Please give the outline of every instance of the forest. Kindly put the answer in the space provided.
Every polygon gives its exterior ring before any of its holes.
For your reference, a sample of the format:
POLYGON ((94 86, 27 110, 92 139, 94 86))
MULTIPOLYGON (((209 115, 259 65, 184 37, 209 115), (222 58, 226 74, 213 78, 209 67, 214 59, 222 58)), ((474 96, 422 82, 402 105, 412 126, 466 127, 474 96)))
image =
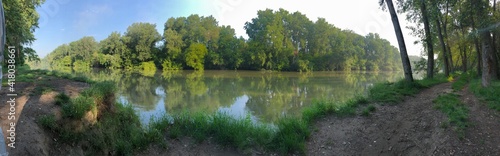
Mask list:
MULTIPOLYGON (((405 66, 407 58, 403 34, 397 32, 401 30, 397 14, 405 13, 404 21, 416 24, 411 30, 411 34, 422 39, 414 43, 423 45, 424 49, 421 54, 428 57, 415 66, 419 70, 426 70, 428 78, 441 71, 447 75, 456 71, 474 71, 479 75, 485 75, 486 82, 498 78, 500 50, 499 25, 500 18, 497 0, 409 0, 397 1, 393 4, 393 0, 379 0, 381 9, 387 10, 391 16, 398 39, 401 59, 397 56, 398 50, 376 34, 359 35, 349 30, 342 30, 320 18, 313 22, 300 12, 291 13, 283 9, 275 11, 270 9, 258 11, 257 17, 246 23, 244 27, 249 38, 236 37, 234 29, 229 26, 219 26, 217 21, 213 16, 203 17, 195 16, 171 18, 166 21, 163 35, 157 32, 155 24, 145 23, 133 23, 124 33, 113 32, 105 39, 97 42, 91 35, 70 43, 61 45, 43 59, 42 64, 48 63, 52 66, 62 66, 80 68, 102 67, 131 69, 136 68, 150 69, 159 67, 165 70, 190 69, 238 69, 296 71, 319 70, 349 70, 353 69, 370 70, 395 70, 405 68, 406 73, 411 73, 405 66)), ((30 46, 36 40, 34 32, 38 26, 39 16, 34 9, 44 2, 38 0, 27 3, 23 1, 8 1, 4 3, 7 37, 7 44, 17 47, 16 64, 37 64, 38 56, 30 46)))
POLYGON ((79 69, 83 69, 92 67, 109 68, 138 69, 149 70, 159 68, 167 70, 192 69, 196 70, 211 69, 230 69, 259 70, 292 71, 333 70, 400 70, 399 51, 389 41, 380 38, 378 34, 371 33, 364 36, 357 34, 350 30, 342 30, 320 18, 315 23, 299 12, 291 13, 283 9, 276 11, 267 9, 258 11, 258 16, 245 23, 244 28, 249 38, 236 37, 235 30, 229 26, 220 26, 213 16, 204 17, 195 14, 188 17, 169 18, 165 23, 163 35, 157 32, 155 24, 147 23, 134 23, 130 25, 125 33, 113 32, 106 38, 101 41, 96 41, 92 36, 87 36, 67 44, 60 45, 43 60, 54 66, 59 67, 70 66, 79 69))

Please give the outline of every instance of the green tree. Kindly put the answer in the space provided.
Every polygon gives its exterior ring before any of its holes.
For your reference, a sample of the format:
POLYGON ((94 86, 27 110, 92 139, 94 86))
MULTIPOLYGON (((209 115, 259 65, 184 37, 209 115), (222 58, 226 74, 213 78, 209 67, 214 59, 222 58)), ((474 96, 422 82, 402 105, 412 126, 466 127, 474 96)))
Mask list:
MULTIPOLYGON (((36 7, 37 7, 44 3, 44 0, 6 0, 1 4, 3 4, 5 20, 5 28, 8 33, 6 37, 6 45, 12 46, 16 46, 17 56, 16 64, 24 64, 26 59, 30 60, 37 59, 38 57, 33 49, 28 48, 36 39, 34 35, 36 28, 38 28, 38 24, 39 15, 36 11, 36 7)), ((4 51, 7 53, 7 50, 4 51)))
POLYGON ((147 62, 152 60, 155 55, 156 50, 155 50, 157 42, 161 40, 161 35, 157 32, 155 24, 145 23, 134 23, 127 28, 127 32, 125 34, 126 39, 124 39, 125 42, 130 51, 128 58, 130 58, 132 65, 139 65, 140 62, 147 62))
POLYGON ((196 70, 204 70, 204 58, 205 56, 208 52, 207 48, 202 44, 198 43, 194 43, 190 45, 186 52, 186 56, 185 58, 186 64, 196 70))

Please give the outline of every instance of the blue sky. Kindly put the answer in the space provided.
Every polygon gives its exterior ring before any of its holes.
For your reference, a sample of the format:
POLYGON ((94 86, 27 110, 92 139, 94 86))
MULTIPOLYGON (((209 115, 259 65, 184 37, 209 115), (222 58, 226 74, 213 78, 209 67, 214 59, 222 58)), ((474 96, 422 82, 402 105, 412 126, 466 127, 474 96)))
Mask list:
MULTIPOLYGON (((82 1, 74 0, 47 0, 37 11, 40 15, 40 26, 35 32, 36 41, 32 45, 40 57, 44 57, 58 46, 67 43, 77 40, 85 36, 93 36, 98 41, 105 39, 112 31, 125 32, 128 26, 135 22, 147 22, 156 24, 159 33, 163 34, 163 25, 168 18, 173 17, 188 16, 192 14, 198 14, 204 16, 212 15, 218 20, 220 25, 230 25, 235 29, 238 36, 246 36, 243 26, 245 22, 249 21, 256 16, 257 11, 268 8, 275 9, 283 8, 291 12, 300 11, 314 21, 319 17, 323 17, 330 23, 342 29, 350 29, 362 35, 372 32, 379 33, 381 37, 389 40, 393 46, 398 46, 390 19, 389 13, 381 10, 378 5, 378 0, 356 0, 344 1, 336 0, 327 2, 320 0, 301 1, 297 0, 146 0, 142 1, 132 0, 86 0, 82 1)), ((421 45, 412 45, 416 38, 409 35, 409 29, 403 29, 408 50, 410 55, 419 55, 422 48, 421 45)), ((407 26, 404 15, 400 15, 399 19, 403 27, 407 26)))

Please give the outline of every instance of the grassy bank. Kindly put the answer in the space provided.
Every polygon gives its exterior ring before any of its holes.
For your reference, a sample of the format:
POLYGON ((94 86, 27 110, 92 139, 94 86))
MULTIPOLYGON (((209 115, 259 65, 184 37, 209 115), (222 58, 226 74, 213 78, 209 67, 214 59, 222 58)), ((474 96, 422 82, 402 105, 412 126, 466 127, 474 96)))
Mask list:
POLYGON ((372 103, 393 103, 400 102, 405 96, 409 96, 417 93, 421 90, 437 84, 447 82, 447 80, 443 75, 434 79, 428 79, 420 80, 410 83, 402 81, 391 83, 384 83, 376 84, 370 89, 368 97, 358 96, 344 103, 335 103, 330 101, 320 100, 314 101, 311 106, 304 108, 300 117, 283 117, 276 122, 274 127, 270 127, 263 125, 258 125, 252 124, 248 118, 239 120, 223 114, 217 113, 213 115, 208 115, 205 113, 193 113, 195 114, 184 113, 173 116, 173 120, 158 120, 155 124, 165 125, 167 132, 171 138, 176 138, 182 136, 194 137, 199 142, 211 137, 221 144, 236 147, 242 149, 253 147, 261 148, 270 151, 275 151, 283 154, 297 152, 302 154, 305 150, 305 144, 311 132, 310 126, 318 119, 327 115, 335 115, 343 117, 352 116, 356 115, 358 107, 367 105, 360 115, 366 115, 376 110, 372 103), (165 123, 174 121, 171 125, 165 123))
MULTIPOLYGON (((63 94, 56 96, 56 104, 62 108, 62 118, 58 119, 53 115, 48 115, 39 119, 39 123, 48 130, 52 131, 55 136, 65 143, 78 144, 90 154, 105 154, 122 155, 145 149, 151 144, 165 144, 164 136, 169 138, 190 137, 199 142, 210 139, 222 145, 234 147, 244 151, 251 148, 282 153, 305 153, 305 144, 311 132, 310 126, 318 119, 326 115, 335 115, 343 117, 356 115, 360 106, 366 107, 361 115, 368 115, 375 110, 374 103, 396 103, 400 101, 406 96, 410 96, 417 93, 422 89, 447 81, 443 76, 435 79, 418 80, 411 83, 401 81, 393 83, 388 82, 376 84, 370 89, 367 97, 358 96, 344 103, 338 103, 322 100, 314 101, 311 106, 304 108, 300 116, 289 117, 282 117, 271 126, 252 122, 250 118, 238 119, 224 113, 209 114, 202 112, 182 112, 151 121, 148 127, 141 127, 140 121, 131 106, 125 106, 114 102, 114 85, 109 82, 103 82, 93 83, 90 88, 81 93, 80 97, 72 99, 63 94), (96 121, 88 121, 89 116, 93 118, 95 114, 96 121)), ((47 71, 37 71, 49 75, 47 71)))
POLYGON ((474 93, 478 98, 487 103, 488 107, 497 111, 500 111, 500 81, 492 81, 491 86, 486 88, 481 86, 481 80, 477 79, 473 79, 475 80, 472 80, 469 87, 470 91, 474 93))

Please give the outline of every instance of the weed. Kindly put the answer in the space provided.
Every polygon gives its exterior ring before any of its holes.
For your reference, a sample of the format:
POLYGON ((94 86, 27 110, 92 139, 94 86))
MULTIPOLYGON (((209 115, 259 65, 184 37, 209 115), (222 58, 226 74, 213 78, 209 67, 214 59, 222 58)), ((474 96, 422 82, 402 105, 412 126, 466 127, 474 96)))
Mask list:
POLYGON ((62 106, 62 115, 65 117, 73 118, 75 119, 79 119, 83 117, 87 111, 90 111, 95 105, 92 100, 91 98, 81 96, 74 99, 72 99, 70 103, 63 105, 62 106))
POLYGON ((55 118, 55 116, 53 115, 43 115, 45 116, 41 116, 38 120, 38 122, 41 126, 50 130, 55 130, 57 128, 57 124, 55 118))
POLYGON ((68 104, 70 101, 70 97, 64 93, 61 93, 55 96, 55 104, 59 106, 61 106, 65 104, 68 104))

